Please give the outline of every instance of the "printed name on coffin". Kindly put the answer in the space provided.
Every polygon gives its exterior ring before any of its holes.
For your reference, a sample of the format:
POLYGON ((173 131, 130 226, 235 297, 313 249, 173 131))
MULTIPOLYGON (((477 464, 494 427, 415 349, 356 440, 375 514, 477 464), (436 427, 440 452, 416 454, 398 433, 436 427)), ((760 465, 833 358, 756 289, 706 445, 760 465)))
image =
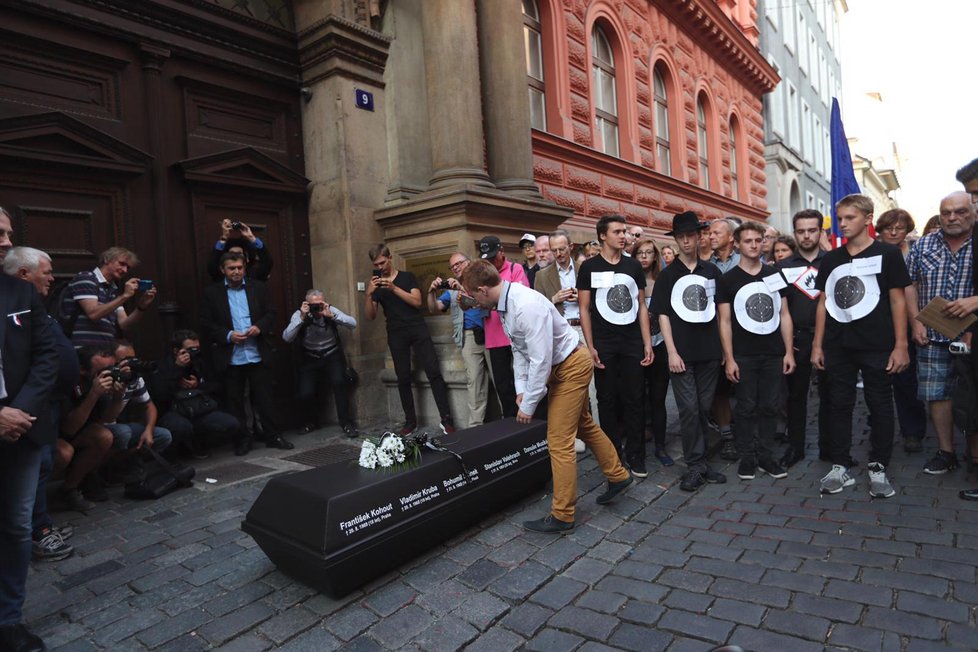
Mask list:
POLYGON ((519 459, 522 453, 518 452, 514 452, 486 464, 482 467, 487 471, 494 474, 515 464, 519 459))

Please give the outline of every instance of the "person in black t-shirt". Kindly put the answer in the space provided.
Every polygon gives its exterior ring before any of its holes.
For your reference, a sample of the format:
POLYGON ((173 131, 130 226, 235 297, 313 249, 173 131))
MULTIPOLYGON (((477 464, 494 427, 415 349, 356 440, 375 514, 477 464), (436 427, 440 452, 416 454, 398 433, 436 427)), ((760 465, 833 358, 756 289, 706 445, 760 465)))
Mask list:
POLYGON ((870 415, 870 448, 869 458, 870 494, 875 497, 889 497, 896 494, 884 472, 892 453, 895 424, 891 378, 909 365, 905 290, 910 280, 902 255, 897 247, 872 239, 867 230, 874 217, 872 199, 854 193, 843 198, 835 205, 838 223, 847 244, 826 254, 818 272, 816 288, 821 291, 816 318, 816 330, 812 350, 812 363, 817 368, 826 370, 829 376, 832 411, 829 453, 832 469, 821 479, 821 492, 836 493, 855 483, 848 470, 851 465, 852 418, 856 395, 857 372, 862 372, 865 399, 870 415))
POLYGON ((431 387, 432 393, 440 414, 441 428, 446 434, 455 431, 451 414, 447 386, 441 374, 439 363, 432 339, 421 315, 422 295, 415 276, 411 272, 395 270, 392 265, 390 249, 385 245, 380 244, 371 248, 368 253, 374 268, 374 274, 367 287, 364 310, 367 320, 374 320, 378 315, 377 304, 382 305, 385 315, 389 346, 397 379, 399 396, 405 416, 405 422, 398 434, 405 436, 410 434, 417 428, 417 416, 411 386, 411 354, 412 348, 423 366, 431 387))
MULTIPOLYGON (((786 298, 794 329, 793 337, 795 353, 796 369, 787 379, 787 429, 788 445, 779 461, 782 467, 789 468, 804 458, 809 389, 812 375, 811 350, 815 329, 815 318, 820 292, 814 285, 817 273, 825 254, 819 246, 822 230, 822 214, 814 209, 804 209, 793 216, 793 228, 798 250, 793 255, 777 264, 788 284, 786 298)), ((817 387, 819 396, 818 441, 820 459, 829 460, 827 438, 830 431, 831 402, 828 393, 828 379, 825 371, 819 370, 817 387)))
POLYGON ((679 411, 684 458, 688 468, 679 486, 683 491, 693 491, 707 483, 726 483, 725 476, 709 467, 706 456, 706 447, 709 412, 713 402, 722 354, 719 337, 714 299, 717 279, 722 275, 715 265, 700 258, 698 251, 699 233, 708 226, 700 222, 695 212, 688 211, 674 216, 673 229, 665 235, 674 235, 679 250, 676 259, 662 271, 653 289, 652 312, 658 314, 660 327, 667 348, 673 390, 679 411))
POLYGON ((621 455, 623 448, 625 461, 635 476, 646 478, 643 399, 644 379, 642 367, 650 365, 653 359, 648 313, 644 306, 646 280, 641 265, 634 259, 623 254, 626 241, 626 220, 621 215, 605 215, 598 221, 596 229, 602 252, 581 264, 577 279, 578 299, 581 316, 581 327, 595 367, 594 375, 601 426, 621 455), (624 417, 619 424, 619 413, 624 417))
POLYGON ((755 222, 746 222, 734 231, 734 239, 739 245, 740 261, 718 280, 716 297, 726 376, 734 386, 736 400, 735 417, 738 424, 735 437, 740 459, 738 474, 739 479, 754 479, 757 467, 776 479, 786 477, 786 472, 772 457, 780 393, 774 389, 781 386, 782 376, 794 372, 793 329, 787 304, 782 298, 786 284, 779 271, 760 262, 765 227, 755 222))

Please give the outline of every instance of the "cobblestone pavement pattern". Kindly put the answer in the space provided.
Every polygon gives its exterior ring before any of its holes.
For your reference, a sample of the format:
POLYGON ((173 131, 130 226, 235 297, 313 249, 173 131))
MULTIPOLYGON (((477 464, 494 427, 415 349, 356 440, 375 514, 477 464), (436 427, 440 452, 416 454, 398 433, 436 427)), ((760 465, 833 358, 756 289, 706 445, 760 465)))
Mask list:
MULTIPOLYGON (((898 493, 891 499, 870 499, 865 469, 857 471, 857 485, 835 496, 819 496, 818 481, 828 467, 809 446, 808 457, 783 480, 737 481, 735 465, 726 465, 727 485, 710 485, 690 496, 677 490, 681 464, 662 470, 650 455, 650 475, 608 508, 594 504, 603 480, 590 455, 580 459, 578 527, 570 535, 550 536, 525 532, 518 523, 545 514, 550 498, 542 491, 341 600, 328 599, 279 572, 240 528, 241 520, 270 473, 301 467, 281 460, 287 453, 260 449, 245 459, 267 475, 235 482, 203 483, 204 478, 237 461, 228 454, 199 467, 198 485, 155 502, 110 501, 85 517, 70 513, 55 514, 56 521, 75 524, 75 556, 61 562, 33 565, 24 617, 52 649, 67 650, 375 650, 397 649, 422 650, 706 650, 725 641, 751 649, 801 652, 826 649, 905 651, 978 648, 976 565, 978 554, 978 504, 958 500, 956 491, 977 481, 960 470, 937 478, 919 472, 935 444, 931 435, 925 454, 906 455, 899 444, 889 473, 898 493)), ((294 439, 301 450, 339 439, 337 428, 294 439)), ((865 430, 865 409, 860 401, 856 433, 865 430)), ((865 461, 866 441, 857 441, 855 456, 865 461)), ((670 450, 678 456, 678 437, 670 435, 670 450)))

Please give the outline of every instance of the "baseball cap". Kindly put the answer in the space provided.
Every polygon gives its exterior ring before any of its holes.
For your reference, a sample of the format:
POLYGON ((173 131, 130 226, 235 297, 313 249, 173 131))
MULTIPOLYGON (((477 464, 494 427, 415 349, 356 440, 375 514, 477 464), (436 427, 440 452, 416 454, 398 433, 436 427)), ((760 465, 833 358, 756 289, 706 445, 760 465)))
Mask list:
POLYGON ((502 245, 498 237, 490 235, 482 238, 479 242, 478 250, 479 249, 480 258, 485 259, 489 259, 494 258, 501 249, 502 245))
POLYGON ((535 243, 536 237, 529 233, 524 233, 519 241, 519 247, 523 248, 526 243, 535 243))

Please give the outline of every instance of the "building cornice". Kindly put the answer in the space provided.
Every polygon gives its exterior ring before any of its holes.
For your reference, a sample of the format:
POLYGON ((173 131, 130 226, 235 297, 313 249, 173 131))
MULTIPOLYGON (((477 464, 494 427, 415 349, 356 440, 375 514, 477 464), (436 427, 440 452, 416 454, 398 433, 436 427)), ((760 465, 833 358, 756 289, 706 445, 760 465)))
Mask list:
POLYGON ((383 76, 392 38, 336 15, 330 15, 298 33, 298 49, 303 83, 307 85, 336 74, 380 87, 384 87, 383 76))
MULTIPOLYGON (((769 214, 767 210, 743 203, 728 197, 625 160, 614 157, 545 132, 533 130, 533 151, 537 154, 603 175, 616 177, 670 195, 683 198, 687 205, 697 205, 708 206, 722 213, 733 214, 749 219, 765 221, 769 214)), ((658 207, 666 211, 669 207, 664 204, 658 207)))
POLYGON ((727 69, 748 88, 759 95, 773 91, 780 79, 779 75, 737 25, 732 22, 714 0, 660 0, 659 5, 670 14, 677 24, 685 27, 698 46, 709 52, 715 60, 727 69))

